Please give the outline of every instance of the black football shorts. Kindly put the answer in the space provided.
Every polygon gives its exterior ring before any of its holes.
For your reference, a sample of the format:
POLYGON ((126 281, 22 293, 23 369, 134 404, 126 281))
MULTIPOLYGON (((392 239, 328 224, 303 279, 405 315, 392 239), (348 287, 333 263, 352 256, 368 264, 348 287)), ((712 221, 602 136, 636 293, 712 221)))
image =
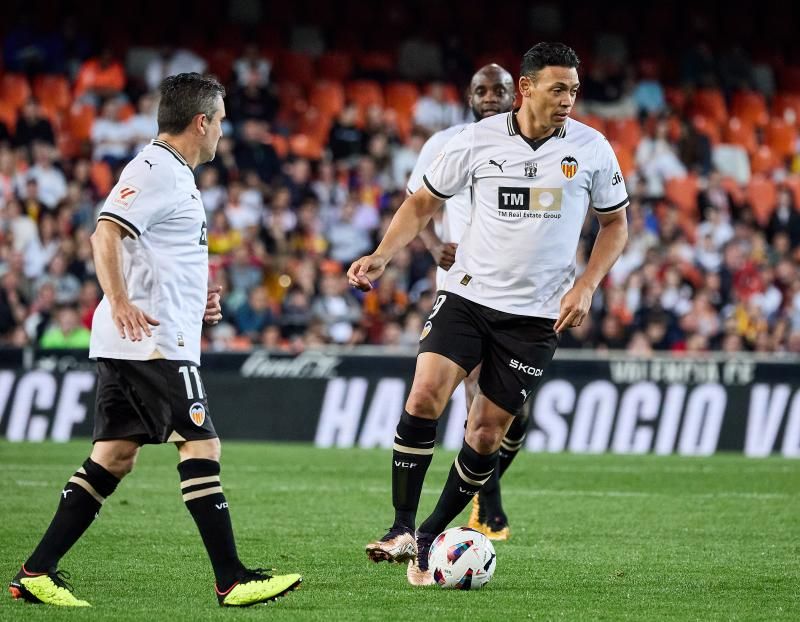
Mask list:
POLYGON ((93 440, 131 439, 143 444, 154 444, 187 440, 203 440, 217 437, 209 412, 207 397, 197 366, 190 362, 160 359, 143 361, 98 358, 97 363, 98 384, 97 388, 93 440))
POLYGON ((419 352, 433 352, 452 360, 469 374, 478 364, 482 363, 478 383, 483 394, 493 402, 510 413, 516 414, 538 386, 555 352, 559 338, 554 329, 555 320, 507 313, 484 306, 447 291, 440 290, 431 313, 424 325, 420 340, 419 352))

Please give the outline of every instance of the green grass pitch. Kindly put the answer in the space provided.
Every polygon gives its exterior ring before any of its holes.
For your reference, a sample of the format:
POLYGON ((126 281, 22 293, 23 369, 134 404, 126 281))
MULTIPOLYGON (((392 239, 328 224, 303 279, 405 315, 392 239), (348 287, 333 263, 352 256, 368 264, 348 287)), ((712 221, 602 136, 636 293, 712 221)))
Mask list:
MULTIPOLYGON (((778 458, 756 460, 730 455, 701 458, 522 454, 502 482, 513 532, 511 541, 497 543, 498 563, 494 580, 480 592, 456 592, 408 586, 403 567, 368 563, 362 548, 367 541, 382 534, 391 522, 389 452, 376 450, 319 450, 308 446, 227 442, 223 448, 223 484, 230 504, 241 556, 247 564, 303 573, 302 589, 277 602, 244 610, 220 610, 213 595, 211 570, 195 528, 181 501, 173 447, 144 447, 136 469, 107 502, 99 519, 61 564, 70 573, 78 596, 94 604, 91 610, 62 610, 0 598, 0 620, 504 620, 534 619, 591 620, 775 620, 800 618, 800 463, 778 458)), ((10 580, 49 523, 62 485, 88 454, 88 441, 63 444, 0 444, 0 533, 3 580, 10 580)), ((454 454, 438 450, 429 472, 420 515, 431 510, 454 454)), ((454 523, 465 524, 466 512, 454 523)))

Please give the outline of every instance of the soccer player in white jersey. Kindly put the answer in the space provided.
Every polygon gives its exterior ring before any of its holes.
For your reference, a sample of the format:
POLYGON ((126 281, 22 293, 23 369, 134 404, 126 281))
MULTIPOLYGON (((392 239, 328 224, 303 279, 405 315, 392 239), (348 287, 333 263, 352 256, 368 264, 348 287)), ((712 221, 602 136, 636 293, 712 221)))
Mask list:
POLYGON ((537 386, 554 353, 560 332, 581 323, 589 311, 594 292, 622 251, 627 239, 627 192, 612 148, 600 132, 569 118, 579 87, 577 54, 561 43, 538 43, 523 56, 519 81, 522 106, 512 113, 496 115, 466 127, 448 143, 424 175, 424 187, 403 202, 374 254, 355 260, 347 272, 350 284, 368 291, 395 254, 417 236, 443 201, 471 183, 474 199, 472 219, 460 241, 458 251, 423 330, 413 384, 393 442, 392 482, 395 523, 384 537, 366 546, 372 561, 408 561, 407 576, 412 586, 434 583, 426 558, 432 541, 451 522, 492 475, 501 442, 514 416, 537 386), (432 456, 437 421, 456 386, 481 362, 479 389, 468 416, 465 438, 433 513, 414 530, 415 514, 425 474, 432 456), (583 223, 590 204, 601 226, 584 272, 576 278, 576 251, 583 223))
MULTIPOLYGON (((473 499, 473 506, 469 526, 483 533, 493 540, 506 540, 511 536, 507 516, 503 510, 499 480, 521 449, 527 430, 529 409, 523 409, 514 419, 498 451, 498 463, 492 476, 473 499)), ((444 202, 438 234, 432 218, 419 235, 437 264, 437 289, 441 289, 447 272, 455 260, 457 244, 470 221, 472 208, 472 190, 470 185, 462 189, 444 202)), ((488 64, 477 71, 472 77, 467 95, 467 104, 471 108, 475 122, 497 114, 510 112, 513 108, 515 96, 515 87, 511 74, 498 64, 488 64)), ((466 124, 459 124, 437 132, 428 139, 420 151, 419 157, 409 178, 407 189, 409 196, 423 187, 423 174, 449 140, 463 129, 466 124)), ((477 365, 464 381, 467 413, 476 393, 481 365, 477 365)))
POLYGON ((97 273, 104 296, 93 318, 90 357, 96 359, 98 380, 92 453, 60 492, 58 509, 47 531, 10 585, 12 596, 33 602, 65 606, 89 606, 88 602, 76 598, 57 566, 93 521, 106 498, 113 493, 121 479, 131 471, 142 444, 174 442, 178 448, 182 497, 196 524, 211 561, 216 580, 215 589, 220 606, 241 606, 275 599, 297 587, 302 578, 296 574, 274 576, 264 571, 245 569, 237 554, 229 511, 220 480, 220 443, 209 415, 208 399, 198 370, 202 322, 216 324, 221 318, 218 287, 208 287, 208 254, 205 213, 192 171, 198 164, 213 160, 225 117, 224 88, 213 79, 194 73, 170 76, 162 82, 158 115, 159 135, 127 165, 101 210, 92 240, 97 273))

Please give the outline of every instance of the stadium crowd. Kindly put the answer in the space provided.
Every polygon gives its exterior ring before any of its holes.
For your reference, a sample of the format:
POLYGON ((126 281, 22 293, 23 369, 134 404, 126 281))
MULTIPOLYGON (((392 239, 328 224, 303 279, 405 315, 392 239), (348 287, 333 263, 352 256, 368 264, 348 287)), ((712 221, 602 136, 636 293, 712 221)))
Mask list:
MULTIPOLYGON (((420 240, 398 256, 374 290, 365 294, 349 289, 343 272, 352 260, 373 249, 405 195, 405 183, 424 141, 435 130, 471 119, 460 94, 474 68, 494 60, 517 74, 517 56, 508 51, 469 57, 452 41, 420 36, 400 41, 395 54, 376 52, 359 56, 341 48, 328 49, 319 28, 295 29, 286 48, 273 48, 240 39, 237 45, 101 47, 69 19, 58 33, 39 38, 22 22, 4 33, 0 81, 0 341, 4 346, 87 347, 93 311, 101 294, 95 279, 89 238, 100 206, 124 164, 156 133, 157 85, 164 76, 183 71, 213 72, 226 84, 228 117, 215 161, 195 171, 207 215, 211 280, 223 286, 224 323, 206 330, 204 346, 211 350, 243 350, 257 345, 297 352, 324 344, 414 346, 434 297, 435 265, 420 240)), ((768 58, 753 59, 740 48, 705 46, 699 22, 695 40, 671 66, 654 56, 635 57, 623 37, 602 34, 583 55, 582 87, 574 117, 605 131, 617 151, 631 198, 629 244, 596 297, 590 319, 564 336, 561 347, 626 350, 643 356, 653 351, 800 352, 800 159, 796 131, 800 113, 800 70, 768 58)), ((563 10, 543 3, 529 17, 557 33, 563 10)), ((597 224, 589 214, 579 252, 579 269, 591 247, 597 224)))

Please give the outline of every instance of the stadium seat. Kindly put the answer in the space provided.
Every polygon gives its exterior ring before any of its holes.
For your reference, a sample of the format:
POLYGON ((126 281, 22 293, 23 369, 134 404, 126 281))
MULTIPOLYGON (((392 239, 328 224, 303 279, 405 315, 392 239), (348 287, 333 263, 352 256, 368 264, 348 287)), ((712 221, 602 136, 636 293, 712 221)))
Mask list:
POLYGON ((31 90, 27 78, 22 74, 4 74, 0 80, 0 100, 18 110, 31 96, 31 90))
POLYGON ((338 51, 331 51, 323 54, 317 59, 317 71, 318 77, 323 79, 340 82, 344 82, 351 76, 353 68, 353 63, 351 58, 347 53, 338 51))
POLYGON ((65 119, 64 127, 64 131, 72 138, 80 141, 85 140, 89 140, 92 126, 96 115, 93 106, 86 104, 74 104, 70 109, 65 119))
POLYGON ((327 141, 333 118, 329 115, 320 111, 312 105, 302 114, 297 125, 297 133, 308 136, 318 143, 323 144, 327 141))
POLYGON ((396 60, 394 55, 388 52, 376 51, 362 53, 357 56, 356 63, 361 73, 370 76, 390 76, 395 73, 396 65, 396 60))
POLYGON ((588 114, 582 115, 575 115, 574 118, 579 121, 597 130, 605 135, 606 129, 605 125, 605 121, 603 118, 596 115, 588 114))
POLYGON ((272 146, 279 158, 283 159, 287 157, 289 150, 288 140, 284 136, 277 134, 270 134, 266 143, 272 146))
POLYGON ((110 166, 105 161, 94 161, 91 166, 90 173, 90 178, 99 194, 105 196, 110 192, 114 184, 113 179, 113 175, 110 166))
POLYGON ((665 193, 665 198, 675 204, 681 212, 697 217, 698 207, 697 201, 698 193, 698 180, 696 175, 691 174, 685 177, 678 177, 669 179, 664 183, 665 193))
POLYGON ((217 47, 213 47, 206 56, 208 64, 208 72, 216 77, 222 84, 227 84, 233 77, 233 65, 237 58, 237 54, 232 49, 217 47))
POLYGON ((320 142, 304 134, 295 134, 289 137, 289 151, 295 156, 312 160, 318 160, 322 158, 323 154, 323 147, 320 142))
POLYGON ((629 177, 635 173, 636 169, 634 150, 621 143, 611 141, 611 145, 615 153, 622 173, 625 178, 629 177))
POLYGON ((785 66, 779 70, 778 77, 778 85, 781 90, 794 93, 800 93, 800 66, 794 65, 792 66, 785 66))
POLYGON ((792 123, 796 126, 800 126, 800 94, 796 93, 780 93, 775 96, 772 105, 772 114, 779 117, 788 123, 792 123))
POLYGON ((377 105, 383 108, 383 92, 378 82, 370 80, 358 80, 347 83, 345 90, 346 94, 347 100, 352 101, 362 112, 372 105, 377 105))
POLYGON ((781 118, 772 118, 765 130, 765 142, 773 151, 778 158, 787 158, 793 156, 796 152, 797 132, 794 126, 789 124, 781 118))
POLYGON ((753 215, 757 223, 761 226, 766 226, 777 204, 777 190, 774 182, 764 175, 754 175, 746 189, 746 198, 752 210, 753 215))
POLYGON ((0 99, 0 120, 7 128, 9 133, 13 134, 15 131, 17 119, 17 110, 12 106, 0 99))
POLYGON ((735 178, 728 176, 723 176, 720 183, 723 189, 729 193, 734 203, 740 204, 744 202, 745 198, 745 193, 742 185, 735 178))
MULTIPOLYGON (((440 83, 444 93, 444 100, 450 103, 463 104, 465 96, 461 94, 455 85, 451 83, 440 83)), ((429 94, 433 84, 428 83, 423 90, 426 95, 429 94)))
POLYGON ((401 116, 408 117, 413 114, 414 107, 419 96, 419 91, 415 84, 408 82, 390 82, 385 89, 385 97, 386 105, 394 110, 401 116))
POLYGON ((750 159, 751 165, 751 170, 754 175, 759 174, 769 174, 777 168, 780 164, 779 160, 773 150, 767 145, 760 145, 751 155, 750 159))
POLYGON ((699 89, 693 94, 691 105, 691 111, 695 114, 700 114, 710 118, 719 124, 724 123, 728 116, 727 108, 721 91, 717 89, 699 89))
POLYGON ((281 81, 290 81, 305 87, 310 87, 315 79, 315 72, 313 60, 309 55, 288 51, 284 51, 279 54, 276 69, 277 79, 281 81))
POLYGON ((723 125, 723 140, 725 143, 734 144, 742 147, 751 155, 755 152, 758 146, 754 127, 749 123, 737 117, 732 117, 723 125))
POLYGON ((754 91, 739 91, 734 94, 731 109, 731 114, 739 118, 744 122, 756 127, 762 127, 766 126, 769 120, 769 114, 767 108, 766 101, 762 93, 754 91))
POLYGON ((641 138, 641 127, 638 121, 632 118, 626 119, 610 119, 605 123, 607 137, 610 141, 614 141, 623 145, 631 150, 635 150, 641 138))
POLYGON ((43 106, 62 111, 68 109, 72 102, 72 96, 69 82, 65 76, 59 75, 40 75, 34 80, 33 91, 35 97, 43 106))
POLYGON ((687 97, 684 89, 677 87, 666 87, 664 93, 666 102, 671 109, 678 114, 682 114, 686 105, 687 97))
POLYGON ((309 99, 309 104, 318 110, 320 114, 330 118, 336 117, 344 107, 345 103, 345 95, 343 87, 339 82, 327 80, 322 80, 315 83, 310 92, 309 99))

